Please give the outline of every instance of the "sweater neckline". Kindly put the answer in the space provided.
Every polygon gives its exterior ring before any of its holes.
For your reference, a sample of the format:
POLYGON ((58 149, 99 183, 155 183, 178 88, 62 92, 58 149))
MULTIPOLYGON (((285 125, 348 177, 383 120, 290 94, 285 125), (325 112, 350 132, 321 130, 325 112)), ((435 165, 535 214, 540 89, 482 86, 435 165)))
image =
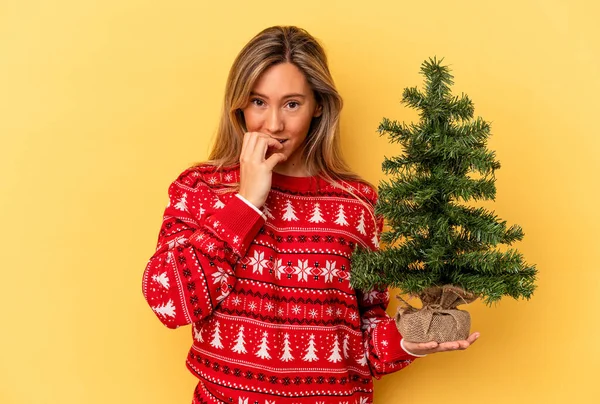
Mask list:
MULTIPOLYGON (((273 171, 272 174, 272 187, 276 187, 283 190, 298 191, 318 191, 324 188, 330 184, 320 176, 292 176, 278 173, 273 171)), ((235 170, 239 173, 240 166, 239 163, 231 168, 235 170)))
POLYGON ((298 191, 304 191, 317 190, 324 187, 326 183, 323 179, 318 176, 301 176, 299 177, 282 174, 276 172, 272 172, 272 186, 280 188, 298 191))

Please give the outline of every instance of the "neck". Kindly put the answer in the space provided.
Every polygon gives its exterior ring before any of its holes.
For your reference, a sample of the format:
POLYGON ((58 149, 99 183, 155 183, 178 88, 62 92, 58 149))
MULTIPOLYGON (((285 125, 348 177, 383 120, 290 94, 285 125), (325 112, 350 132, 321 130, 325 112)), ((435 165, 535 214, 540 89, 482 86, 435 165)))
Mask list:
POLYGON ((276 165, 273 170, 275 172, 279 174, 296 177, 305 177, 310 176, 304 164, 300 164, 300 162, 289 161, 285 161, 276 165))

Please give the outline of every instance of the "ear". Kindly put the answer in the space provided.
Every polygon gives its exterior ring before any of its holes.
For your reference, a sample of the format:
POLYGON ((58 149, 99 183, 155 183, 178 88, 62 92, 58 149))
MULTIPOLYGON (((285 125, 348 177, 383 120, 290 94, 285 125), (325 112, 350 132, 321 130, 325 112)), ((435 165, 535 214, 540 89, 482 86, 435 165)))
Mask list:
POLYGON ((317 106, 313 114, 313 117, 320 117, 322 114, 322 105, 317 105, 317 106))

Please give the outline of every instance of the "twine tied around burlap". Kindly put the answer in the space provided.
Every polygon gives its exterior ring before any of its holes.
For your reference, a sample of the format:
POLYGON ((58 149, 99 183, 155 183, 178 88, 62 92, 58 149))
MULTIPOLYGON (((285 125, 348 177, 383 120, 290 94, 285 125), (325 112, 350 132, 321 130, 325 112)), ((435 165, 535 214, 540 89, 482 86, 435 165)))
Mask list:
POLYGON ((471 303, 477 296, 459 287, 451 285, 429 287, 418 296, 424 305, 420 310, 412 306, 398 295, 397 297, 404 305, 398 308, 395 320, 397 327, 404 339, 411 342, 424 342, 435 341, 439 343, 466 339, 469 335, 470 329, 470 314, 466 311, 457 309, 457 305, 471 303))

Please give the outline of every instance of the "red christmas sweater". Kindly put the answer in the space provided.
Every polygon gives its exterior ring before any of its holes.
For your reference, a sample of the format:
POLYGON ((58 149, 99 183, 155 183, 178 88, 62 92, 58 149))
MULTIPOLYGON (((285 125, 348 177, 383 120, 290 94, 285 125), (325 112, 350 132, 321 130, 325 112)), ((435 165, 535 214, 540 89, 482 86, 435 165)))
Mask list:
POLYGON ((149 260, 143 276, 143 293, 149 305, 163 324, 170 328, 191 324, 193 343, 187 359, 187 368, 200 379, 193 398, 198 403, 361 403, 372 403, 373 391, 372 376, 377 378, 408 366, 416 357, 401 350, 401 339, 394 322, 384 311, 390 299, 387 290, 375 290, 364 294, 349 285, 351 253, 358 245, 376 250, 382 220, 374 223, 372 216, 376 195, 372 187, 360 182, 341 182, 342 189, 316 177, 292 177, 273 173, 272 187, 261 213, 236 193, 236 188, 229 185, 239 183, 239 166, 217 170, 209 165, 187 169, 172 183, 155 253, 149 260), (348 189, 363 200, 352 196, 348 189))

